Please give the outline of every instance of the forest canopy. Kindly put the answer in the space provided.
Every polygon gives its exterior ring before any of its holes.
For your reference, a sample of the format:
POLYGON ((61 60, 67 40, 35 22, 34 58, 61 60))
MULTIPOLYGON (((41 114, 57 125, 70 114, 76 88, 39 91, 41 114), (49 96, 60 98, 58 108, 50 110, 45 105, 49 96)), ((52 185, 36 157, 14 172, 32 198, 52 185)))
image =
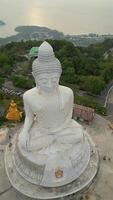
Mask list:
MULTIPOLYGON (((56 57, 59 59, 62 65, 63 71, 61 78, 61 84, 73 84, 78 86, 78 88, 84 90, 93 94, 100 94, 104 89, 110 80, 112 80, 113 74, 113 59, 111 50, 113 46, 113 40, 108 39, 104 43, 92 45, 88 47, 76 47, 70 42, 63 40, 47 40, 52 46, 55 52, 56 57), (105 52, 108 55, 106 60, 104 56, 105 52)), ((0 88, 6 78, 7 78, 12 80, 14 85, 22 88, 22 87, 27 89, 33 86, 33 79, 31 75, 31 67, 33 59, 28 59, 24 56, 28 54, 30 49, 35 46, 38 46, 43 42, 39 41, 23 41, 19 42, 13 42, 1 47, 0 50, 0 72, 1 76, 0 83, 0 88), (25 83, 27 84, 22 84, 25 83)))

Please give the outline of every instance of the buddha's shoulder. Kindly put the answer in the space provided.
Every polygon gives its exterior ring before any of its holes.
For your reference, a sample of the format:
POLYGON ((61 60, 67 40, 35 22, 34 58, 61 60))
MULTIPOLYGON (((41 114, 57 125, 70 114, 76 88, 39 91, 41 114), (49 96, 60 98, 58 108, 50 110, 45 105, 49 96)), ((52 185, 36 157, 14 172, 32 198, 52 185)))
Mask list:
POLYGON ((35 93, 36 95, 36 92, 37 88, 35 87, 31 89, 26 91, 23 95, 23 99, 27 99, 28 97, 28 99, 34 95, 35 93))
POLYGON ((70 95, 73 95, 73 92, 71 88, 64 86, 60 85, 59 88, 62 93, 72 96, 70 95))

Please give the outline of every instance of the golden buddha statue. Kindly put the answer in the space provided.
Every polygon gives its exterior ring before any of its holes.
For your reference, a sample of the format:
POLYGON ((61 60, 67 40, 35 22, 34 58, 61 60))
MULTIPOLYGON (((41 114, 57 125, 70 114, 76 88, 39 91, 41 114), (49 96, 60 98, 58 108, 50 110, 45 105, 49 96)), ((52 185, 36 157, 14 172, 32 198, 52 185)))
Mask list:
POLYGON ((10 106, 7 113, 6 118, 6 119, 14 121, 20 121, 20 120, 22 117, 22 112, 19 111, 17 107, 17 104, 13 101, 15 100, 11 100, 10 106))

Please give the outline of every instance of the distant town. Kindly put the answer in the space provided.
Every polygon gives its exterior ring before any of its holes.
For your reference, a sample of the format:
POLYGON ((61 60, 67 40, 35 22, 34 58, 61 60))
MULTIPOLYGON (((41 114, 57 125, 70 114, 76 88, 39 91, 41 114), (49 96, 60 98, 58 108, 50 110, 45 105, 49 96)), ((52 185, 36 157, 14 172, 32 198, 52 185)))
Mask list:
MULTIPOLYGON (((111 34, 105 34, 101 35, 93 33, 78 35, 64 35, 64 33, 44 27, 36 26, 19 26, 15 28, 15 30, 17 33, 18 34, 14 35, 4 38, 0 38, 0 45, 4 45, 11 42, 23 41, 32 40, 39 40, 43 41, 47 39, 51 39, 66 40, 71 42, 77 47, 86 47, 92 44, 101 43, 105 40, 108 39, 113 39, 113 35, 111 34)), ((3 25, 3 23, 4 22, 0 21, 0 25, 3 25)))

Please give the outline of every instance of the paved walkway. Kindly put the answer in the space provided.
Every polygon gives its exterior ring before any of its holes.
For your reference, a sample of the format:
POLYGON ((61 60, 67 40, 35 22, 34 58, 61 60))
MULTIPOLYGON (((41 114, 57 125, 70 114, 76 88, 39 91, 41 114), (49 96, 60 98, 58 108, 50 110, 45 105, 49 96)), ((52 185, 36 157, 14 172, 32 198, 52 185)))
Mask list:
MULTIPOLYGON (((95 182, 83 196, 82 200, 113 200, 113 132, 108 126, 108 121, 98 115, 96 115, 96 117, 92 124, 88 125, 87 125, 83 123, 83 125, 87 130, 89 134, 90 134, 97 145, 100 155, 100 168, 95 182)), ((1 149, 0 152, 0 200, 30 200, 30 199, 20 194, 12 188, 11 184, 9 182, 5 172, 4 165, 4 150, 1 149)), ((18 128, 18 124, 16 127, 11 129, 14 135, 15 129, 17 130, 18 128)), ((74 200, 74 197, 71 198, 74 200)))

